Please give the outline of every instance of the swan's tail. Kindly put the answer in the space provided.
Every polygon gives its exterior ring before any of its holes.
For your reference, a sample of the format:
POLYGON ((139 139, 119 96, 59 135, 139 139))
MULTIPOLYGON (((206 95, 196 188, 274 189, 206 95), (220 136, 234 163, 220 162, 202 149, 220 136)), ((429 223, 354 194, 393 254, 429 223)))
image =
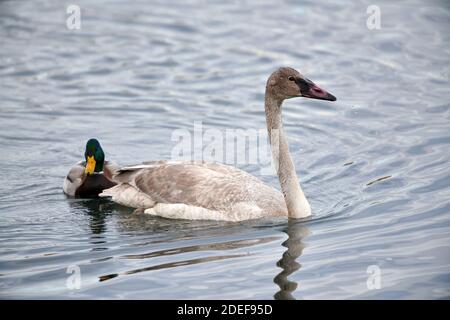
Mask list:
POLYGON ((111 188, 103 190, 104 191, 98 195, 101 197, 111 197, 114 202, 130 207, 135 208, 141 208, 145 209, 153 207, 155 203, 151 198, 151 197, 132 186, 128 184, 124 183, 123 184, 119 184, 111 188))

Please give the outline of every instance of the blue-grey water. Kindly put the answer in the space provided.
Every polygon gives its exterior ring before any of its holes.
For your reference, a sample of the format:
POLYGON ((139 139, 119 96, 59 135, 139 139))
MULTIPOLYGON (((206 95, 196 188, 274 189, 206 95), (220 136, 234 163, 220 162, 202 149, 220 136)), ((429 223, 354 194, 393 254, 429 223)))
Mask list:
MULTIPOLYGON (((0 298, 7 299, 39 298, 236 299, 387 299, 450 299, 450 4, 446 1, 228 1, 32 1, 0 1, 0 298), (287 223, 286 219, 266 219, 236 223, 171 220, 140 215, 107 200, 68 199, 62 192, 63 178, 74 163, 82 159, 85 141, 93 136, 100 140, 108 158, 124 165, 152 159, 169 159, 176 143, 171 136, 178 129, 193 131, 194 122, 224 132, 228 129, 264 129, 263 97, 266 77, 281 64, 294 67, 338 97, 337 103, 294 98, 284 104, 284 121, 298 175, 314 211, 311 220, 287 223), (67 29, 67 5, 76 3, 81 9, 81 29, 67 29), (367 8, 374 3, 380 10, 380 29, 367 28, 367 8)), ((279 189, 277 176, 260 174, 259 164, 235 164, 257 176, 279 189)))

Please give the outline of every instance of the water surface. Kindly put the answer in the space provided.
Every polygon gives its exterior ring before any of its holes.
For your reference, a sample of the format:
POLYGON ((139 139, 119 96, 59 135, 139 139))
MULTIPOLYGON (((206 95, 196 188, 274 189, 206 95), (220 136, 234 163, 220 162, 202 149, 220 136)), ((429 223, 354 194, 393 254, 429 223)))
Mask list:
MULTIPOLYGON (((174 1, 170 6, 164 1, 77 1, 82 11, 81 31, 66 29, 66 8, 70 1, 0 1, 0 163, 0 298, 36 298, 239 299, 379 299, 450 298, 450 129, 449 77, 450 73, 450 7, 446 1, 377 1, 381 14, 381 30, 370 30, 366 27, 367 9, 371 1, 334 2, 324 1, 246 1, 242 2, 174 1), (240 223, 175 221, 134 214, 132 210, 104 200, 68 199, 62 192, 62 182, 70 166, 81 159, 87 138, 98 137, 109 158, 125 165, 153 159, 169 159, 176 141, 170 140, 175 129, 193 130, 194 122, 202 122, 204 128, 264 130, 263 97, 266 77, 281 64, 295 67, 339 98, 335 103, 298 99, 285 102, 284 121, 298 175, 314 210, 311 220, 289 223, 284 219, 265 219, 240 223), (374 267, 381 272, 381 289, 370 289, 367 270, 374 267), (74 267, 81 271, 81 289, 72 289, 66 283, 74 267)), ((272 175, 261 176, 259 165, 236 164, 278 188, 277 178, 272 175)))

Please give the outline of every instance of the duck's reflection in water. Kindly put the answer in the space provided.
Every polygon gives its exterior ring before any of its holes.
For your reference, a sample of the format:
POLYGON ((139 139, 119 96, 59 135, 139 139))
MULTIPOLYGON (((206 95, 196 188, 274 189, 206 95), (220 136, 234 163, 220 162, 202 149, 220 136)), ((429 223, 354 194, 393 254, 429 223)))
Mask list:
POLYGON ((278 285, 280 289, 273 297, 277 300, 294 300, 293 292, 297 289, 298 283, 289 280, 288 277, 301 268, 301 264, 297 260, 301 255, 305 246, 303 239, 310 234, 309 230, 304 224, 289 220, 286 228, 282 230, 288 235, 288 239, 281 244, 288 249, 283 254, 281 259, 277 263, 278 267, 282 268, 282 271, 272 280, 278 285))
POLYGON ((106 221, 108 217, 119 210, 128 212, 132 211, 128 208, 123 207, 111 202, 107 199, 103 198, 97 199, 71 199, 69 202, 69 206, 77 212, 81 212, 85 214, 89 217, 89 226, 93 235, 98 235, 103 234, 106 230, 106 221))

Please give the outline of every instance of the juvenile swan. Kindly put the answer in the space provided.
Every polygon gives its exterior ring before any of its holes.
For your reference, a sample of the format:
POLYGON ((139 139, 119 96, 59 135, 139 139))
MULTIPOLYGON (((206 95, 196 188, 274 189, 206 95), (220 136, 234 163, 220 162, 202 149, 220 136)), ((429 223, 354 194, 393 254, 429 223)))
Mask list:
POLYGON ((299 184, 293 162, 289 152, 288 143, 282 126, 282 104, 285 99, 299 97, 335 101, 335 97, 321 88, 292 68, 284 67, 272 73, 267 82, 265 94, 265 114, 272 154, 281 187, 282 193, 267 185, 255 177, 239 169, 219 163, 196 161, 159 161, 145 162, 141 165, 122 168, 113 178, 119 184, 105 191, 99 196, 112 197, 113 201, 130 207, 143 209, 145 213, 168 218, 178 219, 239 221, 269 216, 287 216, 291 218, 304 218, 311 214, 310 206, 299 184))

